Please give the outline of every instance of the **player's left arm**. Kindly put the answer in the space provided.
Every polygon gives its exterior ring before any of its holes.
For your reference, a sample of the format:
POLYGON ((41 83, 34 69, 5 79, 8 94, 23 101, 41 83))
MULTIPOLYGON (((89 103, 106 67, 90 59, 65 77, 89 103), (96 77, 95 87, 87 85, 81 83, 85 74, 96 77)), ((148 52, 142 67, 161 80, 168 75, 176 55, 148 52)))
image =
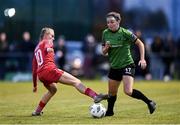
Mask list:
POLYGON ((135 44, 138 46, 140 54, 140 60, 138 64, 140 66, 141 66, 142 69, 145 69, 147 65, 145 58, 145 48, 143 43, 140 39, 136 39, 135 44))
POLYGON ((49 47, 48 49, 47 47, 47 52, 49 53, 50 52, 54 52, 54 49, 49 47))
POLYGON ((49 41, 46 41, 45 46, 45 48, 48 53, 53 52, 54 52, 53 45, 54 44, 49 41))

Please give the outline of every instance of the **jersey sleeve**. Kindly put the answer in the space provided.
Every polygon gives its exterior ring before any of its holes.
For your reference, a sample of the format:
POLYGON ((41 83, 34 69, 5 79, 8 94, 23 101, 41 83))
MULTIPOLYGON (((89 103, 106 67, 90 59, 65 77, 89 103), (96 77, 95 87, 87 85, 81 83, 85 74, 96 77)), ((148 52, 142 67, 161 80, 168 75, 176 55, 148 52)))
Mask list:
POLYGON ((124 34, 131 42, 135 43, 137 39, 137 36, 129 30, 125 29, 123 29, 124 34))
POLYGON ((47 51, 48 48, 53 48, 53 43, 47 41, 45 42, 44 43, 44 49, 47 51))
POLYGON ((37 87, 37 62, 35 56, 33 57, 32 68, 32 73, 33 83, 33 87, 37 87))

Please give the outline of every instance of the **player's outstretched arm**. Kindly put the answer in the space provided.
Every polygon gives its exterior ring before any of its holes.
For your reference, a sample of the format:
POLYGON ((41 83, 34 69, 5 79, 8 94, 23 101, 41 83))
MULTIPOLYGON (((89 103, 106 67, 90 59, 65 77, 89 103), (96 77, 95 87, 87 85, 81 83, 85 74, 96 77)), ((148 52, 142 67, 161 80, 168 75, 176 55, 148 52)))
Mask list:
POLYGON ((33 92, 37 92, 37 63, 35 57, 33 57, 32 67, 32 71, 33 85, 33 92))

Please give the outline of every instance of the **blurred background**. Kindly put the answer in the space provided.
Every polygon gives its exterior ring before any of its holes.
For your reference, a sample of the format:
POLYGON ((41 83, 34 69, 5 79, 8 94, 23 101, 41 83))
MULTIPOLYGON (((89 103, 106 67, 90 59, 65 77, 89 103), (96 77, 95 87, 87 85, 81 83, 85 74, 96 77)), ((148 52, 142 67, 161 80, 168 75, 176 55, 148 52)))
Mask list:
MULTIPOLYGON (((180 80, 180 0, 0 0, 0 80, 6 80, 15 82, 22 81, 27 81, 31 80, 31 69, 32 57, 34 48, 38 41, 40 30, 44 27, 52 27, 55 31, 55 59, 58 67, 67 71, 78 77, 89 79, 96 79, 107 80, 107 75, 109 66, 107 57, 103 56, 101 52, 101 38, 102 32, 106 27, 106 21, 105 17, 108 12, 113 11, 120 12, 122 19, 121 26, 130 30, 140 38, 144 42, 146 49, 146 59, 148 63, 148 66, 146 70, 141 70, 137 65, 136 70, 136 79, 143 80, 143 79, 150 80, 162 80, 166 81, 173 80, 180 80)), ((134 60, 137 64, 139 57, 137 48, 133 46, 132 51, 134 60)))

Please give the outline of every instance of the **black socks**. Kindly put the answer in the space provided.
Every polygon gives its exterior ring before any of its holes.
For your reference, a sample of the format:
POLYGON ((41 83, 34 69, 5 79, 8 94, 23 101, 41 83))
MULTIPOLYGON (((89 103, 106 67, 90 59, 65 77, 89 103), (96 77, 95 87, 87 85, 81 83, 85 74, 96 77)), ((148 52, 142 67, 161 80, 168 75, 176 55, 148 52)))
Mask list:
POLYGON ((139 91, 135 89, 134 88, 131 96, 131 97, 142 100, 147 104, 149 104, 150 100, 142 93, 139 91))
MULTIPOLYGON (((115 101, 116 103, 117 95, 113 96, 109 95, 109 97, 107 101, 108 103, 108 105, 107 109, 106 116, 110 116, 114 115, 113 109, 114 107, 115 101)), ((141 92, 135 89, 134 88, 131 96, 131 97, 142 100, 143 101, 147 104, 149 105, 149 104, 151 100, 150 100, 141 92)))
POLYGON ((107 110, 106 115, 110 114, 113 115, 114 114, 113 111, 114 105, 117 98, 117 95, 113 96, 109 96, 108 101, 107 99, 108 103, 108 107, 107 110))

